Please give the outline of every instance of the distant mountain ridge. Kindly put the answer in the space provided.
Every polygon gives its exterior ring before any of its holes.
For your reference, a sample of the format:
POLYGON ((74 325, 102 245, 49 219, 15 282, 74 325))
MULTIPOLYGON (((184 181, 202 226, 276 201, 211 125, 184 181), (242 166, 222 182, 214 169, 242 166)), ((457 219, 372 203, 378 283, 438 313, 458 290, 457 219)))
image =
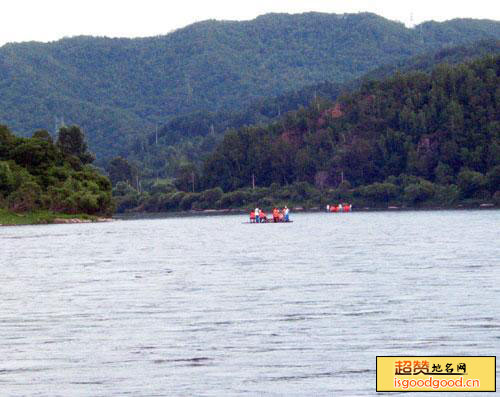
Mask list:
POLYGON ((441 23, 427 22, 411 30, 400 24, 369 13, 337 15, 333 14, 307 13, 294 15, 282 14, 266 14, 251 21, 239 22, 206 21, 194 24, 165 36, 137 39, 118 39, 77 37, 46 44, 32 42, 6 45, 0 48, 0 122, 9 125, 15 132, 28 134, 38 128, 54 129, 54 117, 64 117, 65 123, 81 125, 89 138, 90 147, 101 159, 115 155, 135 136, 153 130, 155 123, 165 123, 174 116, 195 112, 240 109, 257 100, 325 81, 343 82, 359 77, 376 67, 443 47, 471 43, 480 39, 500 39, 500 22, 484 20, 454 20, 441 23))

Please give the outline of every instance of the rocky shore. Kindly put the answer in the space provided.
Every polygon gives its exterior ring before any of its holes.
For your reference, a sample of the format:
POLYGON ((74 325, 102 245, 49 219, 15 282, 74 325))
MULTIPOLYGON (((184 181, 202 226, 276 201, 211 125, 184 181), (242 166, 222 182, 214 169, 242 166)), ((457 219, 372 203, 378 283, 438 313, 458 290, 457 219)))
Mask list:
POLYGON ((70 218, 56 218, 50 223, 55 224, 73 224, 86 223, 107 222, 111 222, 115 220, 111 218, 105 218, 99 217, 95 219, 90 219, 70 218))

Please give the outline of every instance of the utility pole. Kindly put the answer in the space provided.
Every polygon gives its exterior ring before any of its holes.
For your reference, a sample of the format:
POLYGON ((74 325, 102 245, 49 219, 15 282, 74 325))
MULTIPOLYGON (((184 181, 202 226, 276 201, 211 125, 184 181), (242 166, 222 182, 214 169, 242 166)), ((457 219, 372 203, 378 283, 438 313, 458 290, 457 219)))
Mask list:
POLYGON ((54 116, 54 135, 56 139, 60 128, 65 127, 64 119, 61 115, 60 119, 58 116, 54 116))
POLYGON ((214 125, 212 124, 211 123, 211 127, 210 131, 212 136, 216 135, 215 134, 214 125))
POLYGON ((187 73, 185 76, 187 94, 187 98, 188 102, 191 102, 193 94, 193 88, 191 84, 189 75, 187 73))
POLYGON ((318 113, 320 109, 319 108, 319 103, 316 89, 314 92, 314 102, 316 105, 316 106, 318 113))
POLYGON ((254 191, 255 187, 255 176, 256 175, 252 174, 252 188, 254 191))
POLYGON ((192 190, 193 194, 195 191, 195 175, 193 170, 191 173, 192 190))
POLYGON ((155 135, 155 144, 158 145, 158 124, 156 124, 155 135))

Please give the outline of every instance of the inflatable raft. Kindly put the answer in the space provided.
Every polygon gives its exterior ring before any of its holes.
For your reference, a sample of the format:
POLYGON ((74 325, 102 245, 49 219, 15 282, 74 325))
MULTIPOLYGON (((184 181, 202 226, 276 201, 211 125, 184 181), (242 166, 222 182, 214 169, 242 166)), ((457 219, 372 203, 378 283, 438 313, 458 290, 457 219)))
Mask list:
POLYGON ((352 210, 352 204, 346 204, 342 205, 341 204, 337 205, 327 206, 327 212, 337 213, 342 212, 351 212, 352 210))
MULTIPOLYGON (((277 222, 270 221, 266 222, 260 222, 257 224, 282 224, 292 223, 295 221, 291 220, 287 222, 283 221, 277 222)), ((246 221, 248 222, 242 222, 242 224, 256 224, 258 223, 254 222, 246 221)))

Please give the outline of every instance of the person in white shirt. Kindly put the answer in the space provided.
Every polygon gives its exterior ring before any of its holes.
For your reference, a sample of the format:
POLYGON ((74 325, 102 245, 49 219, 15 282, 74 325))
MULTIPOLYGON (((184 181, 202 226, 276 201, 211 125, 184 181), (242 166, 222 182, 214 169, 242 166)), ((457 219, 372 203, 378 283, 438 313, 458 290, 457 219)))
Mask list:
POLYGON ((260 212, 259 208, 256 208, 255 211, 255 219, 256 223, 260 223, 260 212))

